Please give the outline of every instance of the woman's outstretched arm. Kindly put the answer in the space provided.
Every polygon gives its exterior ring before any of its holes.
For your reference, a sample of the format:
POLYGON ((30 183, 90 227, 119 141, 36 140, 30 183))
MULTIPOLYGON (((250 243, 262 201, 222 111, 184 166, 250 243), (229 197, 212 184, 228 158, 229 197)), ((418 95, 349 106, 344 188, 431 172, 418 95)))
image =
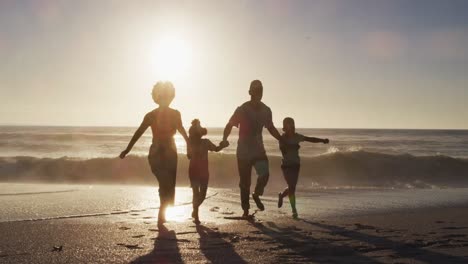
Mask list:
POLYGON ((135 132, 127 147, 124 151, 121 152, 120 157, 122 159, 130 152, 134 145, 143 134, 149 126, 148 118, 145 116, 144 120, 142 122, 139 127, 135 132))

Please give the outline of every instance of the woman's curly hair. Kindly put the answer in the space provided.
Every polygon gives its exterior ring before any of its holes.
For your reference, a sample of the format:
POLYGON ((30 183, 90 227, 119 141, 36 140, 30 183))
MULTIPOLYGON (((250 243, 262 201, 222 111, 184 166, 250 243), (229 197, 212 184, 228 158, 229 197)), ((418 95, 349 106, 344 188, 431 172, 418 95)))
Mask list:
POLYGON ((172 83, 168 81, 164 82, 160 81, 153 86, 152 95, 154 102, 155 102, 160 105, 167 106, 171 103, 175 96, 175 89, 172 83))

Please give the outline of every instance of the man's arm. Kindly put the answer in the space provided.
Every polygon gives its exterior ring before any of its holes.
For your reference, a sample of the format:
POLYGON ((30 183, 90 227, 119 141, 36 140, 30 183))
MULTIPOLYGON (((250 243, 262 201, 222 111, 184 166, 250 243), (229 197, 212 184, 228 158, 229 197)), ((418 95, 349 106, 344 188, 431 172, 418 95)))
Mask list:
POLYGON ((222 144, 223 145, 227 143, 228 142, 227 140, 228 138, 231 133, 233 126, 231 123, 232 122, 228 122, 225 127, 223 134, 223 139, 220 145, 222 144))
POLYGON ((268 118, 265 126, 269 132, 273 137, 279 141, 282 141, 281 135, 280 134, 276 128, 273 123, 272 113, 270 109, 268 108, 268 118))
POLYGON ((280 134, 276 128, 276 127, 272 124, 266 127, 269 132, 273 137, 279 141, 281 141, 281 136, 280 134))
POLYGON ((303 140, 307 142, 316 143, 321 143, 328 144, 329 142, 329 140, 327 139, 323 139, 319 138, 311 137, 304 136, 304 139, 303 140))
POLYGON ((228 140, 228 138, 232 131, 232 129, 234 126, 239 127, 242 114, 241 108, 240 107, 236 108, 236 109, 226 125, 223 134, 223 139, 221 143, 219 144, 222 146, 227 146, 229 145, 228 140))
POLYGON ((149 126, 146 116, 142 122, 139 127, 135 132, 128 145, 126 149, 120 153, 119 157, 122 159, 130 152, 134 145, 143 134, 149 126))

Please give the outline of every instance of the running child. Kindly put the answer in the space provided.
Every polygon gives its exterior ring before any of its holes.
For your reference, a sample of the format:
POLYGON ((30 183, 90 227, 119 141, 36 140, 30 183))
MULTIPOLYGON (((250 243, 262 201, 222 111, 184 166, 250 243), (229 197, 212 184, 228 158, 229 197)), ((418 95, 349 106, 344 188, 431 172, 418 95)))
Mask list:
POLYGON ((329 144, 329 139, 324 139, 304 136, 295 132, 295 123, 293 118, 288 117, 283 120, 283 129, 282 140, 279 141, 281 151, 283 156, 281 168, 282 168, 283 174, 288 186, 284 191, 279 193, 278 208, 281 208, 283 204, 283 198, 289 195, 289 200, 292 208, 293 218, 297 218, 298 216, 296 204, 295 192, 299 174, 300 166, 299 148, 300 148, 299 143, 304 141, 308 142, 329 144))
POLYGON ((191 151, 190 155, 189 176, 193 193, 193 209, 192 216, 195 223, 200 223, 198 213, 200 204, 201 205, 206 197, 209 178, 208 159, 208 151, 214 151, 218 152, 229 145, 228 143, 222 143, 216 147, 209 139, 201 138, 207 134, 207 129, 202 127, 198 119, 194 119, 189 130, 189 142, 191 151))

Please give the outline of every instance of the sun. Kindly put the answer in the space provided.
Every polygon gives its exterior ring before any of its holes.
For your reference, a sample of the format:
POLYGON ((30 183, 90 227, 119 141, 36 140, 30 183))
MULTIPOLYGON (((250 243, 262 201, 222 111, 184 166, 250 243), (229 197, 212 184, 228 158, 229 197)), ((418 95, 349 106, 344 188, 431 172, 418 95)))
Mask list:
POLYGON ((192 50, 189 41, 181 36, 175 35, 166 35, 157 40, 154 46, 154 51, 152 57, 152 62, 156 79, 163 80, 177 81, 186 78, 190 73, 190 69, 192 62, 192 50))

